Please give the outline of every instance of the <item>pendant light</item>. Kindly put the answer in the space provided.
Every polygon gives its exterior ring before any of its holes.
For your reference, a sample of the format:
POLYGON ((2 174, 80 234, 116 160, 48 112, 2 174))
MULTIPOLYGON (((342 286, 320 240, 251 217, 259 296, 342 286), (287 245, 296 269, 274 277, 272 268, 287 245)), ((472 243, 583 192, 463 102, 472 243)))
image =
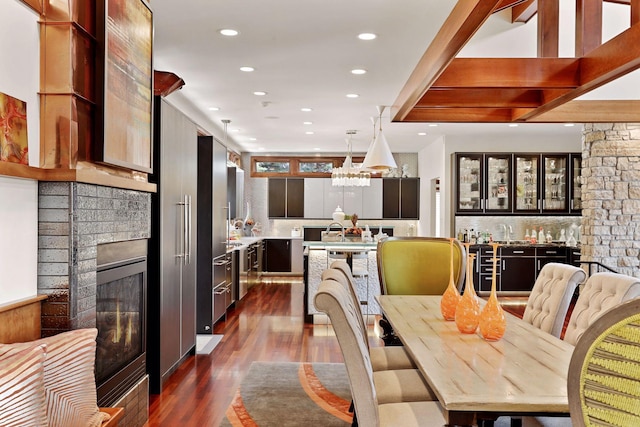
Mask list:
POLYGON ((354 167, 352 163, 352 146, 351 142, 352 136, 357 132, 354 130, 348 130, 347 132, 348 138, 346 139, 348 152, 342 167, 333 168, 332 173, 332 186, 370 186, 371 173, 364 171, 359 167, 354 167))
POLYGON ((382 114, 386 106, 376 106, 379 114, 379 132, 372 142, 366 155, 362 167, 364 169, 378 171, 387 170, 393 168, 397 168, 397 165, 394 159, 382 130, 382 114))

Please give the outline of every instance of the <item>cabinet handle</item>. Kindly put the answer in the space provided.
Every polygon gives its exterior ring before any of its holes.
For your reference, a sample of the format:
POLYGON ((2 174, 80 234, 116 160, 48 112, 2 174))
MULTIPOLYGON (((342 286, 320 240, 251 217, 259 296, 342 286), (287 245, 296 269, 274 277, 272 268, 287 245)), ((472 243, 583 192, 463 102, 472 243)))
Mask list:
POLYGON ((536 207, 537 205, 536 209, 539 209, 540 207, 540 199, 537 200, 537 204, 536 207))
POLYGON ((549 250, 544 253, 548 254, 557 254, 557 251, 549 250))
POLYGON ((573 210, 574 208, 574 201, 572 198, 570 201, 570 209, 573 210))
POLYGON ((484 209, 484 199, 481 199, 480 202, 480 209, 484 209))
POLYGON ((505 271, 506 267, 506 260, 502 260, 502 270, 505 271))
POLYGON ((540 270, 541 261, 539 260, 538 259, 537 264, 538 264, 537 269, 540 270))
MULTIPOLYGON (((186 256, 185 251, 186 226, 186 222, 184 222, 186 219, 186 195, 183 200, 175 204, 182 209, 182 216, 183 224, 181 224, 182 228, 178 230, 180 236, 177 251, 176 258, 180 259, 182 264, 186 263, 184 260, 186 256)), ((175 226, 180 227, 180 224, 175 226)))
POLYGON ((524 254, 524 251, 522 250, 515 250, 511 252, 514 254, 524 254))

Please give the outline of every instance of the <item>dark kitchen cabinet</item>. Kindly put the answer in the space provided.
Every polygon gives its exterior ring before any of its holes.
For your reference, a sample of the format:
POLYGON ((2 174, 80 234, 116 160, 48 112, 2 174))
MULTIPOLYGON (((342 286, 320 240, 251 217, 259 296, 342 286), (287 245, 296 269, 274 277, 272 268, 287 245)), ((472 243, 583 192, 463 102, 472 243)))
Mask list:
POLYGON ((552 248, 536 248, 536 278, 545 264, 553 262, 560 263, 568 263, 568 254, 567 250, 571 248, 563 247, 554 247, 552 248))
POLYGON ((457 197, 456 206, 456 213, 494 213, 499 214, 512 212, 513 187, 512 182, 512 155, 503 153, 492 154, 474 153, 456 154, 455 170, 457 175, 456 190, 457 197))
POLYGON ((500 252, 500 284, 499 291, 530 292, 536 279, 536 269, 535 248, 529 247, 519 247, 515 248, 501 247, 500 252))
POLYGON ((382 213, 383 219, 419 219, 419 205, 420 183, 419 178, 383 178, 383 185, 382 192, 383 204, 382 213))
POLYGON ((264 239, 265 245, 264 253, 263 270, 267 272, 291 272, 291 243, 290 239, 264 239))
POLYGON ((269 218, 304 218, 304 178, 269 178, 268 183, 268 214, 269 218))
POLYGON ((579 214, 581 207, 581 176, 581 153, 505 153, 495 154, 473 153, 456 153, 454 169, 456 185, 455 206, 456 215, 473 214, 541 214, 556 215, 579 214))

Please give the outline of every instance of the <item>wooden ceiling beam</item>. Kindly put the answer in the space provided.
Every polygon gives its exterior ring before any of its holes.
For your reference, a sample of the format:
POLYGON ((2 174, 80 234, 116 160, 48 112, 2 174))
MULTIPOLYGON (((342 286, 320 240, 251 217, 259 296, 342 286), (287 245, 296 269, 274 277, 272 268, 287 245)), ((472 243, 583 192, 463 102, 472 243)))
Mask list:
POLYGON ((602 44, 602 24, 603 4, 602 0, 576 0, 576 11, 575 46, 575 57, 581 57, 602 44))
POLYGON ((450 123, 466 123, 470 122, 485 123, 505 123, 512 122, 512 109, 506 108, 501 109, 499 108, 413 108, 403 122, 427 122, 450 123))
POLYGON ((403 121, 418 100, 424 95, 431 85, 492 13, 501 1, 497 0, 469 0, 465 1, 458 1, 422 57, 399 94, 391 109, 392 121, 403 121))
POLYGON ((473 87, 496 88, 535 88, 539 89, 554 88, 574 88, 580 85, 580 60, 573 58, 454 58, 447 68, 432 85, 433 88, 469 88, 473 87))
POLYGON ((520 116, 516 116, 516 119, 529 121, 534 117, 552 110, 569 101, 640 68, 640 24, 635 24, 617 36, 593 50, 580 59, 580 85, 574 89, 550 102, 545 103, 535 110, 520 116))
POLYGON ((633 25, 637 24, 640 20, 640 0, 631 0, 631 4, 630 2, 631 7, 631 11, 630 16, 631 14, 630 24, 633 25))
POLYGON ((501 11, 505 9, 512 8, 515 6, 519 5, 519 4, 527 2, 529 0, 501 0, 494 10, 494 13, 501 11))
POLYGON ((632 123, 640 122, 640 100, 575 100, 566 103, 546 113, 536 116, 527 122, 554 123, 590 123, 594 122, 609 123, 621 122, 632 123))
POLYGON ((512 23, 518 22, 523 23, 527 22, 536 14, 537 10, 537 0, 528 0, 524 2, 513 7, 511 11, 512 15, 511 19, 512 23))
POLYGON ((537 57, 558 57, 559 53, 559 0, 538 0, 537 41, 537 57))
POLYGON ((476 88, 454 89, 437 89, 431 88, 420 100, 414 108, 437 108, 441 107, 458 108, 477 108, 481 107, 498 108, 518 108, 522 107, 535 108, 541 104, 541 95, 540 91, 521 88, 476 88))

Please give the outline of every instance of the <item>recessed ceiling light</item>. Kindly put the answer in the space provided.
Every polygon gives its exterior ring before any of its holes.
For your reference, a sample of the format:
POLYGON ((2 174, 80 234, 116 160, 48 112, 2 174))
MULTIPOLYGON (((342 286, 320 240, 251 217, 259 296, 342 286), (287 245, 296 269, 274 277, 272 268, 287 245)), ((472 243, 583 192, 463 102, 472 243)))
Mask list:
POLYGON ((251 72, 255 71, 255 68, 248 66, 244 66, 240 67, 240 70, 244 72, 251 72))
POLYGON ((439 124, 432 123, 427 126, 432 127, 437 127, 438 125, 439 124))
POLYGON ((212 111, 218 111, 221 109, 218 107, 209 107, 209 110, 212 111))
POLYGON ((253 94, 257 96, 263 96, 267 95, 267 92, 263 91, 254 91, 253 94))
POLYGON ((307 112, 311 112, 312 110, 312 108, 304 107, 300 109, 302 110, 300 111, 307 112))
POLYGON ((567 127, 572 127, 575 125, 572 123, 565 123, 564 126, 567 127))
POLYGON ((351 72, 352 74, 359 75, 365 74, 367 71, 364 69, 352 69, 351 72))
POLYGON ((240 33, 236 30, 230 29, 222 29, 218 32, 223 35, 226 36, 235 36, 239 34, 240 33))
POLYGON ((376 38, 377 36, 376 34, 372 33, 362 33, 358 35, 358 38, 362 40, 372 40, 376 38))
POLYGON ((512 123, 507 126, 511 127, 518 127, 518 124, 514 123, 512 123))
POLYGON ((315 133, 312 131, 308 131, 304 133, 308 135, 312 135, 315 133))
POLYGON ((419 132, 418 135, 421 136, 425 136, 428 134, 425 132, 419 132))
POLYGON ((302 123, 305 125, 311 125, 314 123, 310 121, 306 121, 302 123))
POLYGON ((351 98, 358 98, 359 96, 358 94, 350 93, 351 94, 347 94, 346 97, 351 98))
POLYGON ((320 149, 319 147, 316 147, 312 150, 317 151, 321 150, 320 149))
POLYGON ((254 137, 249 137, 248 140, 252 141, 256 141, 258 139, 254 137))

